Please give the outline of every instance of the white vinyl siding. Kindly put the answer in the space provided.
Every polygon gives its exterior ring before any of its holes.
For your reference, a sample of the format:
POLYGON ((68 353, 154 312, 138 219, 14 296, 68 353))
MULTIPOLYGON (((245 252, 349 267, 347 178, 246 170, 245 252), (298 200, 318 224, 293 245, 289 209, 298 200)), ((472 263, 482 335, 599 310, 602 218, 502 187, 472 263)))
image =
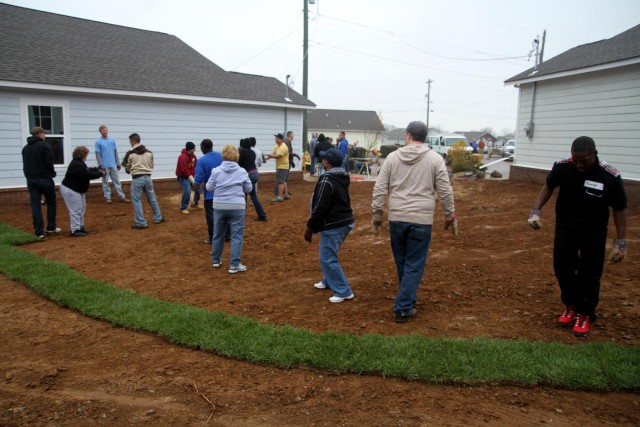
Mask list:
POLYGON ((533 121, 535 125, 533 139, 529 139, 525 134, 524 128, 530 120, 533 83, 523 84, 520 88, 518 109, 516 165, 549 170, 555 160, 570 157, 570 144, 578 136, 590 136, 595 140, 598 151, 599 158, 605 160, 620 170, 624 179, 640 180, 640 65, 627 67, 557 79, 540 81, 537 85, 533 121))
MULTIPOLYGON (((109 134, 116 139, 120 161, 130 147, 128 136, 132 133, 139 133, 142 141, 154 154, 155 166, 153 178, 173 178, 178 156, 188 140, 194 142, 197 148, 196 155, 201 156, 199 145, 202 139, 212 139, 216 152, 229 143, 237 147, 241 138, 253 136, 257 139, 257 147, 264 152, 270 152, 275 144, 273 134, 284 132, 285 115, 283 108, 139 99, 74 95, 62 98, 34 97, 25 93, 5 91, 0 94, 0 188, 22 187, 26 185, 22 169, 21 151, 29 135, 27 105, 60 105, 64 106, 65 153, 71 153, 76 146, 83 145, 90 149, 87 165, 96 166, 94 149, 96 140, 99 136, 98 127, 102 124, 109 126, 109 134)), ((302 110, 287 110, 287 127, 297 136, 293 143, 295 153, 301 156, 302 110)), ((64 165, 55 166, 58 174, 54 181, 59 184, 63 177, 70 159, 66 158, 64 165)), ((274 161, 268 161, 259 171, 270 172, 275 170, 274 161)), ((119 173, 122 180, 130 178, 123 170, 119 173)))

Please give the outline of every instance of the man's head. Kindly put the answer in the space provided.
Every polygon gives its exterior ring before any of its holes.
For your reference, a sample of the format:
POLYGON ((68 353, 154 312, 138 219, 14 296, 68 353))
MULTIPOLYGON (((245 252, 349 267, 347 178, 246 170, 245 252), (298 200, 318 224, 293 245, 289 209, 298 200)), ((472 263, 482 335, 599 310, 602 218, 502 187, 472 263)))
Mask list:
POLYGON ((200 144, 200 146, 202 153, 206 154, 212 151, 213 149, 213 144, 211 140, 209 139, 203 139, 200 144))
POLYGON ((36 136, 43 140, 45 139, 46 130, 41 127, 34 127, 33 129, 32 127, 31 134, 32 136, 36 136))
POLYGON ((409 141, 420 142, 424 143, 426 139, 428 131, 426 124, 420 121, 411 121, 407 126, 406 130, 407 138, 407 142, 409 141))
POLYGON ((322 163, 325 170, 331 169, 333 167, 341 166, 343 159, 343 155, 338 149, 332 148, 325 151, 322 151, 318 154, 323 158, 322 163))
POLYGON ((134 133, 130 135, 129 138, 130 143, 132 146, 137 144, 141 142, 140 136, 136 133, 134 133))
POLYGON ((274 135, 276 144, 280 145, 281 144, 284 142, 284 136, 280 133, 274 135))
POLYGON ((255 137, 251 137, 249 138, 251 145, 251 147, 255 147, 257 142, 255 137))
POLYGON ((108 127, 105 125, 100 125, 99 127, 99 131, 102 137, 105 138, 108 136, 108 127))
POLYGON ((185 144, 185 148, 189 154, 193 154, 195 152, 195 148, 196 148, 194 143, 190 141, 189 141, 185 144))
POLYGON ((287 134, 287 138, 289 141, 293 141, 294 137, 294 135, 292 131, 288 131, 287 134))
POLYGON ((227 161, 238 162, 239 157, 239 153, 236 147, 230 144, 223 147, 221 154, 223 160, 227 161))
POLYGON ((579 172, 583 172, 591 168, 596 161, 597 151, 595 147, 595 143, 592 138, 585 136, 581 136, 574 140, 571 147, 571 153, 573 162, 576 168, 579 172))
POLYGON ((344 139, 345 139, 345 133, 344 131, 340 131, 339 134, 338 140, 341 141, 344 139))

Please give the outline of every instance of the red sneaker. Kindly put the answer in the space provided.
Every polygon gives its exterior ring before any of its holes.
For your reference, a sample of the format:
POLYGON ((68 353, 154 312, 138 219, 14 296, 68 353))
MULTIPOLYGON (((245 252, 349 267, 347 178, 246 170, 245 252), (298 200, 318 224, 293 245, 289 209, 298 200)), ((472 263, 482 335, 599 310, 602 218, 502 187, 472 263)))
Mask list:
POLYGON ((578 314, 573 328, 574 335, 577 337, 584 337, 589 333, 590 316, 586 315, 578 314))
POLYGON ((558 320, 559 325, 563 327, 573 326, 577 314, 575 311, 573 306, 565 306, 565 308, 558 320))

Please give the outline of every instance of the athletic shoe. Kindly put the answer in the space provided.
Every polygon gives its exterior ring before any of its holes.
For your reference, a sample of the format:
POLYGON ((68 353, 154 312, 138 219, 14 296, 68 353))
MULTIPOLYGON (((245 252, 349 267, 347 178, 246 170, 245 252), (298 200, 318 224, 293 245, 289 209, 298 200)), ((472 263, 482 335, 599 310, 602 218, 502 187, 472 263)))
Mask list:
POLYGON ((187 215, 191 214, 190 213, 189 210, 185 209, 179 211, 182 212, 180 213, 187 215))
POLYGON ((113 203, 112 202, 112 200, 110 199, 106 199, 106 203, 109 204, 113 203))
POLYGON ((130 203, 130 200, 125 197, 119 199, 120 201, 121 202, 126 203, 130 203))
POLYGON ((155 223, 155 224, 159 224, 165 222, 165 217, 163 216, 161 216, 160 220, 156 222, 155 223))
POLYGON ((573 325, 576 319, 576 315, 577 315, 573 306, 565 306, 565 308, 558 320, 559 325, 563 327, 567 327, 573 325))
POLYGON ((221 267, 221 263, 220 262, 216 263, 215 262, 212 264, 214 268, 218 268, 221 267))
POLYGON ((291 194, 288 194, 284 196, 285 201, 286 200, 289 200, 291 196, 289 195, 291 194))
POLYGON ((39 235, 38 234, 37 239, 41 240, 45 240, 45 235, 39 235))
POLYGON ((325 289, 328 287, 321 281, 319 282, 314 284, 313 287, 316 289, 325 289))
POLYGON ((238 264, 237 266, 230 266, 229 271, 230 274, 234 274, 239 272, 243 272, 247 270, 247 266, 246 266, 242 264, 238 264))
POLYGON ((412 308, 412 309, 405 313, 406 312, 398 311, 394 312, 394 321, 398 323, 402 323, 406 322, 410 318, 415 316, 418 314, 418 310, 414 308, 412 308))
POLYGON ((344 297, 335 296, 335 295, 329 298, 329 301, 332 303, 340 303, 344 301, 345 300, 349 300, 354 298, 354 294, 353 293, 348 296, 344 297))
POLYGON ((57 227, 55 229, 51 230, 46 230, 46 233, 49 234, 59 234, 62 230, 61 228, 57 227))
POLYGON ((197 204, 192 204, 191 207, 193 209, 199 210, 203 210, 204 208, 197 204))
POLYGON ((577 337, 584 337, 589 333, 590 316, 588 315, 578 314, 575 321, 573 328, 574 335, 577 337))
POLYGON ((276 197, 271 200, 273 202, 281 202, 285 199, 283 199, 279 197, 276 197))
POLYGON ((70 232, 70 236, 73 237, 84 237, 88 234, 87 233, 79 229, 77 230, 73 230, 75 231, 70 232))
POLYGON ((257 217, 253 220, 258 221, 265 222, 267 221, 267 217, 257 217))
POLYGON ((209 239, 205 239, 204 242, 205 244, 210 245, 212 244, 212 241, 209 239))
POLYGON ((146 225, 142 225, 134 224, 131 228, 133 229, 140 230, 148 228, 148 226, 146 225))

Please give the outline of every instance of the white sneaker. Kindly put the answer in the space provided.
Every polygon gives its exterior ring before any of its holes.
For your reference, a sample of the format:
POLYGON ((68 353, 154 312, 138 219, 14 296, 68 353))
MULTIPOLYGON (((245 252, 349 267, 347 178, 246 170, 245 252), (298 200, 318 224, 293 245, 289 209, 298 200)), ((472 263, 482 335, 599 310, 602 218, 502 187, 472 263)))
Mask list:
POLYGON ((319 282, 314 284, 313 287, 316 289, 325 289, 328 287, 321 281, 319 282))
POLYGON ((240 264, 236 266, 232 266, 229 268, 229 272, 230 274, 234 274, 239 272, 243 272, 247 270, 247 266, 243 265, 244 264, 240 264))
POLYGON ((217 268, 221 267, 221 263, 213 263, 213 267, 216 268, 217 268))
POLYGON ((46 233, 49 234, 57 234, 61 233, 62 229, 59 227, 57 227, 53 230, 46 230, 46 233))
POLYGON ((329 298, 329 301, 332 303, 339 303, 344 301, 345 300, 349 300, 354 298, 354 294, 353 293, 346 297, 333 296, 329 298))

